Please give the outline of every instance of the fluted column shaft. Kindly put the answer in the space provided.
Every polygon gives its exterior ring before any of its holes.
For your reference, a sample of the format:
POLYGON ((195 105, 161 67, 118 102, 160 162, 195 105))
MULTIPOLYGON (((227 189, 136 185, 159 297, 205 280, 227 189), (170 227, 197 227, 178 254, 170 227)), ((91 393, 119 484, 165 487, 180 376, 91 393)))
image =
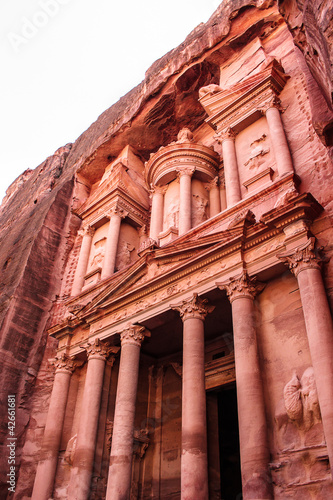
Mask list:
POLYGON ((222 150, 224 166, 225 183, 226 189, 227 209, 234 205, 241 200, 241 194, 239 176, 238 168, 235 145, 235 136, 232 131, 229 130, 221 134, 222 150))
POLYGON ((306 244, 289 254, 280 254, 281 259, 288 262, 290 269, 296 277, 298 282, 307 335, 315 378, 324 431, 332 474, 333 475, 333 354, 333 327, 331 314, 320 269, 320 258, 315 252, 315 238, 310 238, 306 244))
POLYGON ((121 333, 121 352, 114 419, 111 451, 109 472, 106 496, 106 500, 129 500, 131 487, 132 462, 134 430, 134 424, 139 368, 140 352, 141 344, 144 339, 144 335, 145 327, 134 326, 121 333))
POLYGON ((95 452, 97 431, 105 365, 106 360, 110 352, 117 352, 118 348, 110 347, 97 340, 93 344, 89 344, 85 348, 88 354, 88 363, 83 396, 82 400, 79 426, 77 434, 77 442, 68 490, 68 500, 85 500, 89 498, 90 494, 90 486, 95 452))
POLYGON ((292 161, 286 137, 283 125, 281 118, 280 111, 277 106, 271 105, 266 111, 266 117, 268 126, 277 167, 279 176, 282 176, 294 172, 292 161))
POLYGON ((74 296, 80 293, 82 289, 84 282, 84 277, 87 270, 89 257, 91 249, 91 245, 94 232, 94 228, 88 227, 78 233, 83 235, 79 257, 72 288, 71 295, 74 296))
POLYGON ((273 498, 271 480, 269 469, 270 455, 268 441, 263 389, 258 353, 255 319, 253 300, 255 296, 262 288, 251 279, 243 272, 239 278, 232 279, 228 284, 219 285, 221 289, 226 289, 232 308, 237 396, 239 428, 241 466, 243 495, 244 500, 264 500, 273 498))
POLYGON ((183 169, 179 169, 178 171, 180 186, 179 214, 179 236, 185 233, 191 229, 192 203, 192 187, 191 189, 192 176, 195 170, 190 168, 183 169))
POLYGON ((163 224, 164 202, 164 195, 166 188, 162 187, 154 186, 151 192, 152 200, 151 218, 150 231, 150 238, 157 242, 158 240, 158 236, 163 230, 163 224))
POLYGON ((179 305, 172 305, 171 308, 179 311, 183 321, 183 366, 182 389, 182 445, 181 468, 181 500, 208 500, 208 479, 207 446, 206 401, 205 381, 204 344, 204 319, 208 312, 212 311, 214 307, 206 305, 208 301, 200 299, 195 293, 191 300, 184 301, 179 305))
POLYGON ((44 434, 41 452, 41 457, 37 469, 31 500, 48 500, 52 495, 55 476, 57 467, 59 450, 61 439, 69 388, 71 376, 75 365, 72 359, 68 358, 65 354, 55 359, 54 363, 56 367, 54 382, 50 400, 50 404, 47 417, 44 434))
POLYGON ((110 220, 108 229, 104 260, 103 265, 101 278, 104 279, 112 276, 115 270, 115 267, 119 238, 121 223, 122 218, 124 217, 123 211, 119 209, 114 209, 110 214, 110 220))

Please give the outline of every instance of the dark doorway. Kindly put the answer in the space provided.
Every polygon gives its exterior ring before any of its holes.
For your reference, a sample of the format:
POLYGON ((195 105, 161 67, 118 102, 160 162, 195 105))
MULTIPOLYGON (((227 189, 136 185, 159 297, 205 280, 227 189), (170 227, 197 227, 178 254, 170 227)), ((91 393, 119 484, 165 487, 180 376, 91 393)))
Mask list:
POLYGON ((242 500, 242 494, 240 464, 238 424, 237 403, 236 387, 233 383, 232 385, 207 392, 207 420, 208 442, 209 484, 209 496, 210 500, 242 500))
POLYGON ((218 411, 219 433, 220 467, 221 500, 242 500, 242 494, 239 444, 238 416, 237 405, 236 385, 220 390, 217 395, 218 411))

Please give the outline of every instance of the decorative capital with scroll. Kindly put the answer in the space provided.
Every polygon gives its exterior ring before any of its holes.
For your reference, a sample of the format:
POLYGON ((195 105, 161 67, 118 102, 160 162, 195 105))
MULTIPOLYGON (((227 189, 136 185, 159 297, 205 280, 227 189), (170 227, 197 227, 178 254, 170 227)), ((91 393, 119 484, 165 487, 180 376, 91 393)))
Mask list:
POLYGON ((236 299, 241 298, 248 298, 252 300, 264 289, 265 285, 266 284, 257 282, 256 277, 250 278, 246 270, 243 270, 240 276, 230 278, 228 282, 221 283, 217 283, 217 286, 222 290, 226 290, 227 295, 231 303, 236 299))
POLYGON ((95 232, 95 228, 94 228, 89 225, 85 225, 87 226, 81 227, 83 228, 78 231, 78 235, 84 237, 86 235, 93 237, 93 236, 95 232))
POLYGON ((186 167, 182 168, 177 168, 176 171, 179 178, 185 175, 192 177, 195 171, 195 167, 186 167))
POLYGON ((284 252, 277 254, 277 257, 283 262, 288 265, 290 270, 296 277, 301 271, 309 269, 314 269, 321 270, 321 264, 326 260, 319 255, 320 250, 322 250, 322 247, 317 247, 316 249, 315 242, 316 242, 315 237, 310 237, 308 241, 304 244, 288 252, 284 252))
POLYGON ((106 361, 110 354, 117 354, 120 348, 115 346, 111 346, 105 341, 101 341, 98 337, 92 343, 88 342, 86 346, 80 347, 87 352, 88 360, 93 359, 101 359, 106 361))
POLYGON ((75 359, 70 357, 66 354, 63 351, 62 353, 58 353, 54 359, 49 360, 49 363, 55 367, 55 373, 63 373, 70 374, 70 376, 78 365, 75 360, 75 359))
POLYGON ((212 312, 215 307, 209 304, 207 299, 203 299, 199 297, 197 293, 194 293, 191 299, 184 300, 179 304, 170 305, 171 309, 176 310, 180 313, 181 319, 184 321, 189 318, 196 318, 204 320, 208 313, 212 312))
POLYGON ((140 325, 131 325, 131 326, 124 330, 120 333, 121 343, 122 347, 124 345, 132 344, 130 345, 135 345, 139 347, 141 347, 141 345, 146 336, 150 336, 150 333, 144 326, 140 325))

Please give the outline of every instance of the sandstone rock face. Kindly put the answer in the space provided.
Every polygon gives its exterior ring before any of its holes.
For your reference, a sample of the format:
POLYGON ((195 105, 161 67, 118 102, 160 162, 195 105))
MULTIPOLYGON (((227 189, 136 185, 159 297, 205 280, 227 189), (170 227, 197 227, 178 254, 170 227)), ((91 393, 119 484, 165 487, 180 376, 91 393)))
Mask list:
POLYGON ((243 497, 247 499, 332 498, 333 428, 332 325, 330 311, 333 302, 332 239, 332 86, 332 2, 253 0, 224 0, 206 24, 199 25, 182 44, 151 65, 143 82, 101 115, 74 144, 66 144, 33 171, 27 170, 10 186, 0 208, 1 274, 0 318, 1 394, 1 497, 39 500, 77 498, 185 498, 211 499, 243 497), (15 494, 8 490, 8 395, 16 395, 15 494), (56 425, 59 439, 48 433, 56 425), (61 380, 66 380, 67 389, 61 392, 61 380))

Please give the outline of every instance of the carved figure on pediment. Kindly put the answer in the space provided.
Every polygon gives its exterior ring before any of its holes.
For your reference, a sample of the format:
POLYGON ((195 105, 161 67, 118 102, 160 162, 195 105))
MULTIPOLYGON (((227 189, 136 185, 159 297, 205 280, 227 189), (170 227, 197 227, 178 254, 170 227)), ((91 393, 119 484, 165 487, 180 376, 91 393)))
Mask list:
POLYGON ((201 98, 208 94, 208 95, 212 95, 222 91, 224 90, 218 85, 214 84, 210 84, 199 89, 199 98, 201 98))
POLYGON ((178 144, 188 142, 193 142, 193 134, 190 129, 185 127, 180 130, 177 136, 177 140, 176 143, 178 144))
POLYGON ((179 203, 177 202, 173 202, 169 207, 168 211, 164 219, 164 224, 167 229, 171 227, 173 227, 178 228, 179 224, 179 203))
POLYGON ((124 241, 120 241, 118 249, 117 258, 117 269, 120 270, 126 267, 131 264, 131 253, 135 248, 133 245, 123 240, 124 241))
POLYGON ((262 158, 270 152, 270 149, 266 147, 263 143, 266 139, 266 134, 263 134, 262 136, 254 141, 250 145, 250 158, 243 164, 249 167, 249 169, 256 169, 265 162, 265 158, 262 158))
POLYGON ((74 464, 73 463, 76 448, 77 440, 77 434, 76 434, 70 438, 67 444, 64 456, 64 460, 70 465, 74 464))
POLYGON ((194 227, 196 226, 207 219, 206 209, 208 204, 207 200, 198 195, 193 195, 192 198, 192 226, 194 227))

